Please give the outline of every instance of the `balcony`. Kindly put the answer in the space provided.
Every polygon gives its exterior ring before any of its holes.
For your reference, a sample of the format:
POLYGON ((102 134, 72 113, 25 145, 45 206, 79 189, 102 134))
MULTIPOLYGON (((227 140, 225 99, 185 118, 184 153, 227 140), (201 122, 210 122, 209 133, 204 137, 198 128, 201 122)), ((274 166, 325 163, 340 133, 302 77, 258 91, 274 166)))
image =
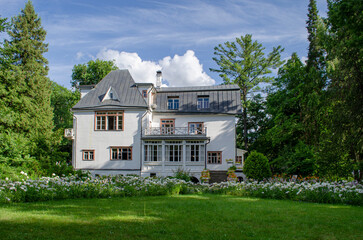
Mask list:
POLYGON ((151 127, 143 130, 143 135, 142 133, 143 138, 148 139, 200 139, 207 139, 206 132, 207 134, 207 128, 198 128, 178 127, 151 127))
POLYGON ((64 137, 70 140, 74 139, 74 132, 72 128, 67 128, 69 129, 64 129, 64 137))

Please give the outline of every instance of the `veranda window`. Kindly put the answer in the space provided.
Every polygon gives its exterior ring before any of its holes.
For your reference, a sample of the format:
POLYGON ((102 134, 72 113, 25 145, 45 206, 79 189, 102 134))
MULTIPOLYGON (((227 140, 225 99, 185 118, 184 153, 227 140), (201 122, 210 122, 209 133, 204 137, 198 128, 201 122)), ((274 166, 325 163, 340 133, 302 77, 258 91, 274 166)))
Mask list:
POLYGON ((161 141, 145 141, 144 144, 144 161, 147 162, 154 162, 161 161, 162 159, 162 145, 161 141))
POLYGON ((205 146, 203 141, 186 141, 186 152, 187 156, 186 157, 186 161, 191 162, 204 162, 205 156, 205 146))
POLYGON ((180 162, 182 161, 182 157, 183 149, 182 141, 166 141, 165 144, 166 161, 171 162, 180 162))
POLYGON ((123 117, 123 112, 119 111, 117 112, 96 112, 95 115, 95 130, 119 130, 119 131, 123 130, 123 121, 124 115, 123 117))

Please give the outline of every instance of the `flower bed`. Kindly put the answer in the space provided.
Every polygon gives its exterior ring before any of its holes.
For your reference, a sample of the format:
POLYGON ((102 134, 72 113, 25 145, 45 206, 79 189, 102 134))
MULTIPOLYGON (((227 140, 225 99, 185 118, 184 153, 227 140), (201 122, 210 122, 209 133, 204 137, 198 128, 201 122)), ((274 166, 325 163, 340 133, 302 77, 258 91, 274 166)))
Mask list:
POLYGON ((269 181, 258 182, 254 181, 238 183, 223 183, 213 184, 210 188, 210 193, 218 193, 262 198, 279 199, 285 199, 297 201, 301 201, 321 203, 332 203, 356 205, 363 205, 363 185, 356 182, 348 182, 344 181, 338 182, 325 182, 307 181, 281 180, 274 180, 270 179, 269 181))
POLYGON ((278 178, 262 182, 251 181, 239 183, 229 182, 210 184, 195 184, 178 179, 162 178, 145 178, 133 176, 101 177, 80 177, 76 176, 62 177, 54 176, 56 177, 44 177, 36 180, 26 179, 19 181, 0 180, 0 202, 26 202, 76 198, 100 198, 134 196, 148 196, 178 194, 201 193, 227 194, 262 198, 281 199, 322 203, 333 203, 357 205, 363 205, 363 185, 356 182, 325 182, 313 180, 302 181, 294 179, 285 180, 278 178))

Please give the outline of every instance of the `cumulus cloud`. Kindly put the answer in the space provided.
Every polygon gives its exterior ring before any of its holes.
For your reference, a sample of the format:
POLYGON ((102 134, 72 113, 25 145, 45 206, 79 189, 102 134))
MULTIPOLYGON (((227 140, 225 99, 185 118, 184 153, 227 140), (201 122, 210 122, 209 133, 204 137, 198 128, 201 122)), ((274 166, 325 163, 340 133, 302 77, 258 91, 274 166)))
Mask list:
POLYGON ((142 60, 137 53, 121 52, 110 49, 103 49, 97 54, 97 58, 108 60, 114 60, 116 65, 121 69, 128 69, 136 82, 150 82, 155 84, 156 79, 155 75, 157 70, 161 70, 163 74, 164 85, 167 81, 169 87, 184 86, 195 86, 214 85, 216 82, 203 71, 203 66, 195 55, 194 51, 188 50, 183 56, 176 55, 173 57, 167 56, 157 62, 142 60))

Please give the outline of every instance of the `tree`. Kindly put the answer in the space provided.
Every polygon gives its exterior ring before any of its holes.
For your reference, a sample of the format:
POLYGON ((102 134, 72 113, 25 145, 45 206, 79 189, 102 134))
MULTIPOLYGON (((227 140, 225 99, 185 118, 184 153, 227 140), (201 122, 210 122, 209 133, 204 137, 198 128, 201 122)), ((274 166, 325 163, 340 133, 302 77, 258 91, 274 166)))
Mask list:
POLYGON ((223 79, 225 84, 238 84, 241 89, 241 98, 243 105, 244 146, 247 150, 248 148, 247 117, 247 96, 258 84, 263 82, 267 83, 272 81, 274 77, 267 75, 271 73, 271 68, 278 68, 283 63, 280 59, 280 54, 283 50, 280 45, 276 48, 265 57, 264 51, 265 49, 261 44, 256 41, 252 41, 252 35, 247 34, 247 35, 236 38, 236 42, 228 42, 221 44, 214 48, 215 52, 214 53, 216 57, 212 59, 219 65, 219 69, 210 69, 211 71, 220 73, 219 75, 223 79))
POLYGON ((78 85, 87 85, 96 84, 106 76, 110 71, 118 69, 114 62, 112 61, 108 61, 96 59, 95 61, 91 60, 86 64, 79 64, 74 66, 72 72, 72 82, 71 80, 72 87, 76 87, 78 85))
POLYGON ((262 180, 266 178, 271 177, 271 171, 269 165, 269 163, 267 157, 262 154, 255 151, 252 151, 248 157, 247 158, 243 167, 243 172, 245 173, 247 178, 250 178, 258 180, 262 180))
POLYGON ((70 90, 61 86, 54 82, 52 82, 51 107, 52 105, 54 118, 53 118, 55 129, 56 130, 58 129, 71 128, 73 124, 73 115, 70 110, 80 99, 80 95, 78 91, 73 92, 70 90))
POLYGON ((52 131, 53 127, 53 113, 50 104, 50 82, 47 76, 48 73, 47 60, 43 55, 47 50, 48 45, 44 43, 46 32, 41 25, 41 20, 35 12, 31 2, 29 0, 24 8, 18 16, 12 18, 10 26, 7 29, 9 39, 4 41, 1 50, 1 61, 2 59, 0 78, 0 138, 4 140, 3 144, 4 148, 9 150, 1 151, 0 155, 4 158, 9 166, 18 166, 17 159, 23 159, 22 167, 26 165, 36 171, 41 171, 40 166, 45 166, 50 160, 49 156, 53 149, 51 145, 55 143, 55 139, 52 131), (12 149, 12 146, 17 146, 17 149, 12 149), (17 144, 20 140, 22 144, 17 144), (27 161, 31 159, 35 161, 27 161))
MULTIPOLYGON (((325 140, 325 149, 341 149, 340 154, 338 156, 340 160, 350 161, 354 162, 354 166, 357 178, 362 179, 363 175, 363 103, 363 82, 362 78, 363 74, 363 33, 361 29, 363 28, 363 2, 351 0, 328 0, 328 14, 329 38, 327 43, 328 73, 330 80, 330 84, 328 90, 330 98, 329 107, 331 111, 328 115, 328 123, 325 140), (360 174, 357 173, 360 169, 360 174)), ((324 166, 328 163, 328 159, 320 163, 324 166)))
POLYGON ((21 123, 17 125, 22 131, 27 133, 34 138, 51 136, 53 125, 52 119, 53 115, 50 103, 50 98, 51 92, 50 85, 50 81, 47 77, 48 72, 47 59, 42 55, 48 51, 48 44, 44 43, 46 32, 41 25, 41 20, 35 12, 32 4, 29 0, 25 6, 20 15, 12 18, 12 27, 8 32, 10 39, 7 43, 13 51, 11 56, 13 61, 14 68, 17 68, 17 75, 12 79, 8 79, 11 81, 16 79, 16 83, 12 82, 14 88, 12 94, 19 95, 19 102, 7 103, 13 105, 12 107, 21 113, 21 123))
POLYGON ((307 64, 307 70, 310 70, 310 68, 320 69, 323 68, 322 64, 324 64, 324 51, 320 43, 319 44, 318 31, 319 20, 318 12, 316 4, 316 0, 311 0, 309 1, 308 10, 308 20, 306 21, 307 25, 308 37, 309 44, 308 51, 308 58, 306 62, 307 64))

